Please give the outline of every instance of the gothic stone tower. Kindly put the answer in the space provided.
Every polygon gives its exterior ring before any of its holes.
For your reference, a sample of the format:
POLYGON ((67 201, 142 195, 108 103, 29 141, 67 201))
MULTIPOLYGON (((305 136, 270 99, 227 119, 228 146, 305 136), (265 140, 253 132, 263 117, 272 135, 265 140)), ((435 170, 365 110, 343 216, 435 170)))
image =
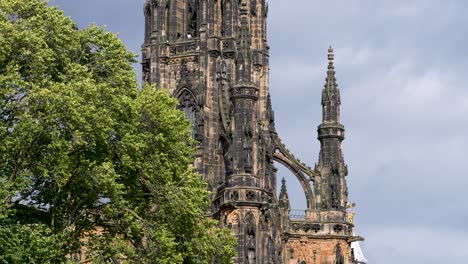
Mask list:
POLYGON ((327 82, 322 101, 324 116, 323 124, 319 128, 319 139, 322 145, 319 164, 313 169, 300 162, 282 144, 275 130, 274 119, 269 93, 269 49, 266 36, 266 23, 268 12, 267 0, 147 0, 144 7, 145 17, 145 40, 143 46, 143 81, 168 89, 180 102, 180 108, 192 122, 193 137, 199 141, 195 165, 214 195, 210 214, 233 232, 239 242, 235 263, 261 264, 266 263, 315 263, 320 264, 353 263, 351 243, 354 238, 351 221, 347 218, 347 192, 345 179, 346 171, 341 151, 344 130, 339 121, 339 93, 335 80, 331 53, 327 82), (307 200, 307 207, 303 219, 290 219, 290 208, 285 185, 278 200, 276 193, 276 171, 272 161, 280 162, 295 174, 304 189, 307 200))

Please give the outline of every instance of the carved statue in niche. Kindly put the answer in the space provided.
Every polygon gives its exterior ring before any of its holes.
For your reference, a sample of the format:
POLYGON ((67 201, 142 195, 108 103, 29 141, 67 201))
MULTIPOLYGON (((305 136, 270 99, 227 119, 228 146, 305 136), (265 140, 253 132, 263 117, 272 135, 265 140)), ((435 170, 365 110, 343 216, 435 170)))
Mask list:
POLYGON ((226 62, 223 57, 218 57, 217 64, 217 68, 218 78, 223 78, 224 80, 227 76, 227 66, 226 62))
POLYGON ((232 167, 233 159, 232 154, 229 142, 222 138, 220 141, 223 154, 225 170, 225 174, 226 178, 231 175, 233 174, 233 165, 232 167))
POLYGON ((247 119, 244 125, 245 129, 244 134, 244 147, 243 145, 244 151, 244 171, 247 173, 253 172, 252 171, 253 164, 252 159, 252 154, 253 134, 252 127, 249 121, 247 119))
POLYGON ((227 81, 227 68, 226 61, 222 57, 218 57, 216 65, 217 69, 216 70, 216 78, 218 89, 217 87, 218 93, 218 98, 219 108, 221 116, 223 127, 227 135, 230 131, 230 125, 231 121, 230 116, 231 109, 230 93, 227 81))
POLYGON ((193 37, 197 37, 198 35, 198 0, 189 0, 188 3, 188 27, 187 34, 193 37))
POLYGON ((331 207, 334 209, 338 209, 340 207, 339 194, 339 189, 337 184, 332 184, 331 187, 331 207))
POLYGON ((225 155, 224 160, 225 160, 226 174, 228 176, 233 174, 233 159, 232 154, 230 151, 225 155))
POLYGON ((255 264, 256 258, 255 259, 256 245, 256 230, 255 219, 253 214, 252 211, 249 211, 246 216, 247 227, 246 230, 246 264, 255 264))
POLYGON ((338 178, 339 176, 339 164, 334 163, 333 165, 332 163, 332 167, 331 169, 333 176, 333 178, 338 178))

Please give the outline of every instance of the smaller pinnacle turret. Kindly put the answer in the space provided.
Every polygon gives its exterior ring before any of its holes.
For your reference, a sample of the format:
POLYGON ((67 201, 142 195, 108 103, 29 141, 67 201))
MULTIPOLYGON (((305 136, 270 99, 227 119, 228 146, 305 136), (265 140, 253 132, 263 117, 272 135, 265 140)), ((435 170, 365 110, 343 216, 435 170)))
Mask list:
POLYGON ((288 195, 286 185, 286 181, 284 177, 282 178, 282 182, 281 189, 279 199, 279 206, 282 208, 290 208, 290 204, 288 195))

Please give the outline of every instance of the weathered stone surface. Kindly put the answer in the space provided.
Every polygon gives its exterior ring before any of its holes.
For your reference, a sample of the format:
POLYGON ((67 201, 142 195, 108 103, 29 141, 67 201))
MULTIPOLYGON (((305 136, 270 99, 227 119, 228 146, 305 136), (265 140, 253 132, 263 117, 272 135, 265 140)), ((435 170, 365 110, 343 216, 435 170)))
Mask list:
POLYGON ((333 50, 329 49, 329 63, 325 87, 322 94, 323 122, 318 128, 321 145, 319 162, 313 169, 299 161, 282 143, 275 130, 275 120, 269 93, 269 47, 266 40, 266 29, 268 6, 265 0, 147 0, 145 4, 145 39, 142 49, 143 81, 155 84, 160 88, 168 88, 180 102, 180 108, 192 122, 194 138, 200 142, 194 166, 207 182, 209 188, 214 194, 210 214, 233 232, 239 241, 238 254, 234 263, 334 263, 352 263, 350 244, 353 233, 353 226, 346 210, 348 203, 346 181, 347 169, 343 159, 341 143, 344 138, 344 128, 340 123, 340 95, 336 81, 333 60, 333 50), (306 192, 307 207, 301 219, 290 219, 291 210, 285 184, 278 198, 276 191, 276 170, 272 161, 278 161, 294 173, 306 192))

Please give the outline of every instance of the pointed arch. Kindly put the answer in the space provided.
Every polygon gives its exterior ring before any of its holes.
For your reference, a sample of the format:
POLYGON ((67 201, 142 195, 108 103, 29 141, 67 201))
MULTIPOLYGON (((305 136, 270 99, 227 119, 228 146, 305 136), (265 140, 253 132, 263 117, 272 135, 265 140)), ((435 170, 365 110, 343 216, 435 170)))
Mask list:
POLYGON ((315 209, 316 204, 315 201, 315 197, 312 189, 308 179, 300 169, 291 161, 282 154, 280 153, 274 153, 273 158, 273 159, 281 164, 291 171, 294 174, 301 185, 303 189, 306 196, 306 199, 307 209, 315 209))
POLYGON ((179 99, 179 102, 182 96, 187 93, 188 94, 189 94, 192 99, 193 97, 194 102, 197 103, 195 92, 189 87, 187 86, 181 86, 174 91, 173 96, 174 97, 179 99))

